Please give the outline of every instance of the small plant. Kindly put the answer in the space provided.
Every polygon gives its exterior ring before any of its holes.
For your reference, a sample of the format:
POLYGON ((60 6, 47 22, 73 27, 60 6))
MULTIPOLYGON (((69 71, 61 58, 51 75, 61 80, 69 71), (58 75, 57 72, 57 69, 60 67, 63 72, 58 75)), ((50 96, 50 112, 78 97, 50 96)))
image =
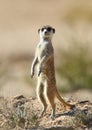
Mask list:
POLYGON ((23 103, 19 101, 15 110, 13 113, 13 116, 15 124, 21 128, 25 128, 26 129, 36 127, 40 126, 39 125, 39 123, 37 115, 33 110, 34 109, 30 109, 30 107, 26 107, 25 104, 21 104, 23 103))
POLYGON ((8 106, 8 102, 7 101, 3 99, 2 103, 2 107, 0 109, 0 113, 2 116, 2 118, 0 120, 0 128, 2 128, 4 130, 8 130, 12 129, 16 130, 18 128, 19 130, 26 129, 30 128, 30 129, 35 127, 35 128, 39 127, 39 121, 37 116, 37 112, 36 114, 33 108, 31 103, 31 105, 28 104, 28 108, 25 103, 22 99, 20 99, 16 101, 14 101, 14 103, 12 107, 10 106, 8 106))
POLYGON ((15 124, 23 128, 24 128, 26 120, 25 121, 25 116, 26 114, 24 109, 24 105, 22 105, 19 103, 15 110, 13 114, 13 117, 15 124))
POLYGON ((74 116, 73 125, 76 127, 81 127, 79 126, 84 127, 84 126, 87 127, 85 126, 89 127, 92 126, 92 110, 89 111, 77 109, 74 116))

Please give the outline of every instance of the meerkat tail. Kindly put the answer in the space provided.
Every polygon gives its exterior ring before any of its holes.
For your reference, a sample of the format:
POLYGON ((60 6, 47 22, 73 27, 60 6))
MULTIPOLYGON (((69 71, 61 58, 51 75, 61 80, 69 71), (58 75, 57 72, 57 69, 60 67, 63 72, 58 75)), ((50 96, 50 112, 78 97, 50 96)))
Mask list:
POLYGON ((72 105, 64 101, 64 100, 60 95, 58 91, 56 89, 56 96, 60 102, 62 102, 64 106, 66 106, 70 108, 71 109, 75 107, 75 105, 72 105))

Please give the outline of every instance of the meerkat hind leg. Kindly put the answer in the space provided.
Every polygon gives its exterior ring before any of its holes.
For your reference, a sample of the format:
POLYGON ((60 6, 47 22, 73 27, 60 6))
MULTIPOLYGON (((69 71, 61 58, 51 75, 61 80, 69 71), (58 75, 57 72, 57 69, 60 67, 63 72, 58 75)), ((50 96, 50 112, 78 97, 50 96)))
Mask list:
POLYGON ((37 87, 37 94, 38 98, 42 104, 43 108, 41 112, 39 117, 42 117, 46 110, 47 106, 46 99, 45 101, 44 92, 43 94, 44 88, 42 87, 44 87, 42 83, 39 83, 37 87))
POLYGON ((55 104, 54 100, 55 96, 52 90, 52 92, 51 92, 48 88, 47 93, 47 97, 52 108, 52 112, 51 113, 50 118, 54 119, 55 115, 55 104))

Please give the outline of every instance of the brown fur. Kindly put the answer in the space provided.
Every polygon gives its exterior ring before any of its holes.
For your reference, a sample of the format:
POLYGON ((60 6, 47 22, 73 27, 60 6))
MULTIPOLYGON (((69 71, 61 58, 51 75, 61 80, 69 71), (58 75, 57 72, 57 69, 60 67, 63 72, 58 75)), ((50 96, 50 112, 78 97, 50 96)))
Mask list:
MULTIPOLYGON (((31 75, 33 78, 34 74, 34 69, 36 64, 38 64, 38 76, 37 91, 37 95, 39 99, 43 106, 43 109, 41 113, 42 116, 44 112, 45 112, 47 107, 47 103, 46 99, 47 97, 51 105, 52 109, 51 117, 53 118, 55 114, 55 104, 54 100, 56 96, 64 105, 64 106, 68 106, 69 108, 73 108, 74 106, 75 105, 71 105, 65 102, 64 100, 60 95, 57 90, 56 83, 55 75, 54 58, 54 51, 51 40, 52 36, 53 32, 53 28, 49 26, 50 27, 52 31, 50 31, 48 36, 49 37, 43 37, 39 38, 41 39, 38 45, 37 45, 35 57, 32 64, 31 71, 31 75), (51 33, 52 33, 51 36, 50 33, 51 33)), ((41 29, 39 29, 40 33, 40 35, 42 35, 41 33, 43 33, 41 29)), ((45 29, 49 27, 47 26, 45 26, 45 29)))

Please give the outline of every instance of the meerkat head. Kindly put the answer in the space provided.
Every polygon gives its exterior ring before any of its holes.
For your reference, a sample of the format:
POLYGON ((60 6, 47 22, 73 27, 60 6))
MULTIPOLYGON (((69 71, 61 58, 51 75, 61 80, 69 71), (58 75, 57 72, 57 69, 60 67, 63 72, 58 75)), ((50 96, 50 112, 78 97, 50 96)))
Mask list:
POLYGON ((48 25, 46 26, 41 27, 43 28, 38 29, 38 33, 39 33, 41 38, 46 39, 44 38, 48 39, 51 39, 54 33, 55 33, 55 29, 48 25))

